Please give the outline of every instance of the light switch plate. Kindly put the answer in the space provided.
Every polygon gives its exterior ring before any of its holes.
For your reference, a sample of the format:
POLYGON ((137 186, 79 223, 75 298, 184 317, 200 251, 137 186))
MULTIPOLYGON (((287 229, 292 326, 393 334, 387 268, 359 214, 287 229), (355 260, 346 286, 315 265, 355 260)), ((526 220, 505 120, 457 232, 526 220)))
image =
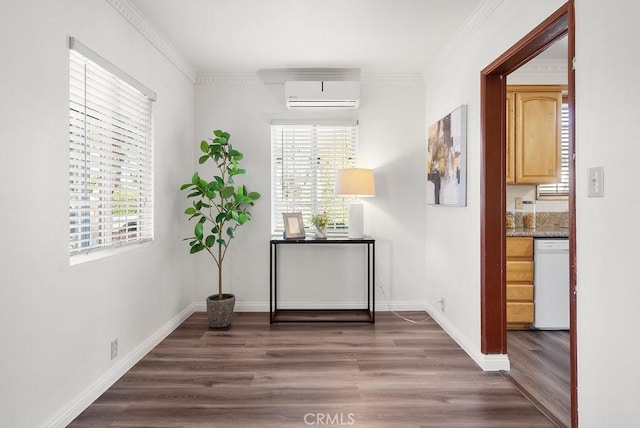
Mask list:
POLYGON ((587 197, 604 197, 604 166, 595 167, 587 168, 588 184, 587 197))

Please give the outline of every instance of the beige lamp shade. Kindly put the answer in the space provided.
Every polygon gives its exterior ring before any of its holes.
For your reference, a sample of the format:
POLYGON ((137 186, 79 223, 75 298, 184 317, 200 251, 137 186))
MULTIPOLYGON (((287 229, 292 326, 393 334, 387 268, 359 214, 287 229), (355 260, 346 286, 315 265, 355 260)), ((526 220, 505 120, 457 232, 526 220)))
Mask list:
POLYGON ((351 195, 362 196, 375 196, 375 187, 373 169, 357 168, 338 169, 335 191, 335 194, 339 196, 351 195))

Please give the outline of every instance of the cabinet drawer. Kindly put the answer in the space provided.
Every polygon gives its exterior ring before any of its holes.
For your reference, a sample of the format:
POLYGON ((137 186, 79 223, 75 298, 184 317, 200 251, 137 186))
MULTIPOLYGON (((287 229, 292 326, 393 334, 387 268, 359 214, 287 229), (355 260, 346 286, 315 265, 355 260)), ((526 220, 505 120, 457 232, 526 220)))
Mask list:
POLYGON ((507 284, 506 292, 507 302, 533 302, 534 294, 534 289, 532 284, 507 284))
POLYGON ((507 302, 507 323, 534 323, 534 304, 529 302, 507 302))
POLYGON ((534 262, 530 261, 508 261, 506 264, 506 279, 507 283, 520 282, 533 283, 534 262))
POLYGON ((533 238, 529 237, 508 237, 506 240, 506 254, 507 260, 513 259, 528 260, 533 260, 533 238))

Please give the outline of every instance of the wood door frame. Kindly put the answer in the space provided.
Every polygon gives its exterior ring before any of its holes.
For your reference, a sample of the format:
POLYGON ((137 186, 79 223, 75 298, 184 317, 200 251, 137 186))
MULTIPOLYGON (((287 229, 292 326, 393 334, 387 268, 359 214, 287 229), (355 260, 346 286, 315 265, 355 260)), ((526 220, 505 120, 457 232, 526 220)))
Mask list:
POLYGON ((569 230, 570 286, 570 323, 571 407, 571 427, 577 427, 577 344, 576 321, 576 234, 575 211, 575 78, 572 64, 575 52, 575 31, 574 0, 570 0, 494 61, 481 72, 481 129, 482 147, 481 170, 481 353, 486 354, 507 354, 506 303, 506 247, 505 228, 506 206, 506 87, 507 75, 525 64, 563 36, 568 35, 568 91, 569 113, 569 151, 572 155, 569 162, 569 230))

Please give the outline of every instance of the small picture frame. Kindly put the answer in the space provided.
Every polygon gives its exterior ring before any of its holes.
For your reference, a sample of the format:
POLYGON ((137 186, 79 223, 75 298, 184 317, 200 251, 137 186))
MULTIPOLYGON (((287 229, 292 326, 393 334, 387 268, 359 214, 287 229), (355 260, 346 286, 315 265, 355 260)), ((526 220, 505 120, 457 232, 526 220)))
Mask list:
POLYGON ((284 229, 283 235, 284 239, 294 239, 305 238, 305 232, 303 220, 301 212, 295 212, 293 213, 282 213, 283 217, 284 229))

